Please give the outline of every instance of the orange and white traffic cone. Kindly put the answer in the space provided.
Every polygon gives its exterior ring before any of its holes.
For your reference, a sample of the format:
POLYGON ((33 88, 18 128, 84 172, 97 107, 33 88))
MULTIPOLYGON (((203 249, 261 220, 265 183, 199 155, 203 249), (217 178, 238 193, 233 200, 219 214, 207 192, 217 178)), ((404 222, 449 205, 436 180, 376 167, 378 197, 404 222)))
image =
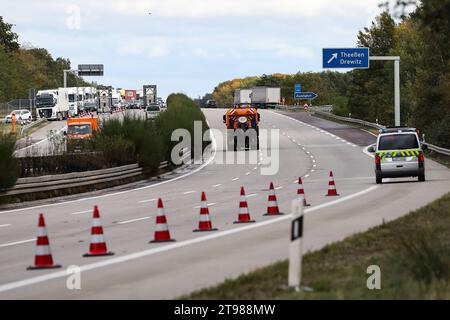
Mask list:
POLYGON ((300 176, 298 179, 298 188, 297 192, 298 198, 299 200, 303 201, 303 205, 305 206, 309 206, 311 205, 307 203, 306 199, 302 182, 302 178, 300 176))
POLYGON ((150 243, 166 242, 170 242, 175 241, 175 240, 171 238, 170 233, 168 227, 167 220, 164 211, 163 203, 161 198, 158 198, 157 212, 156 223, 156 229, 154 233, 154 240, 150 241, 150 243))
POLYGON ((330 171, 329 176, 330 178, 328 186, 328 192, 326 196, 339 196, 339 194, 337 192, 336 188, 332 171, 330 171))
POLYGON ((198 229, 193 230, 194 232, 205 231, 215 231, 219 229, 215 228, 212 228, 212 224, 210 219, 208 206, 207 203, 205 192, 202 192, 201 197, 200 218, 198 226, 198 229))
POLYGON ((101 223, 99 211, 97 206, 94 206, 93 217, 91 231, 91 240, 89 248, 89 252, 83 255, 83 257, 105 256, 114 255, 114 253, 107 250, 107 246, 104 238, 103 231, 102 223, 101 223))
POLYGON ((47 234, 43 213, 39 213, 38 228, 36 244, 36 251, 34 265, 28 267, 27 270, 45 269, 56 268, 60 268, 61 265, 54 264, 50 248, 49 240, 47 234))
POLYGON ((275 192, 274 186, 272 182, 270 182, 268 200, 268 202, 267 213, 263 215, 265 216, 272 215, 281 215, 284 214, 280 212, 279 209, 275 192))
POLYGON ((245 191, 243 186, 241 186, 240 195, 239 211, 238 220, 233 222, 236 223, 251 223, 256 221, 252 220, 250 216, 246 199, 245 191))

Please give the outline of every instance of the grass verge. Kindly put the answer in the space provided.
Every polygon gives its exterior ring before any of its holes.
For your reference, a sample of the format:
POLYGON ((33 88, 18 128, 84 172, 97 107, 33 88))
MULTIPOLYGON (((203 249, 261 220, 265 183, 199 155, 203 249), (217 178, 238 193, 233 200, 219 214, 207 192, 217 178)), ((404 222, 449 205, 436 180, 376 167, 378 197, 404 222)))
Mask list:
POLYGON ((315 291, 308 293, 287 291, 280 288, 287 282, 288 264, 286 260, 273 264, 232 280, 227 280, 217 286, 195 292, 182 299, 450 299, 450 192, 439 199, 399 219, 373 228, 365 232, 348 237, 342 241, 331 244, 318 251, 306 254, 303 261, 303 285, 310 287, 315 291), (378 265, 381 269, 381 290, 368 290, 366 284, 369 276, 366 272, 369 265, 378 265))

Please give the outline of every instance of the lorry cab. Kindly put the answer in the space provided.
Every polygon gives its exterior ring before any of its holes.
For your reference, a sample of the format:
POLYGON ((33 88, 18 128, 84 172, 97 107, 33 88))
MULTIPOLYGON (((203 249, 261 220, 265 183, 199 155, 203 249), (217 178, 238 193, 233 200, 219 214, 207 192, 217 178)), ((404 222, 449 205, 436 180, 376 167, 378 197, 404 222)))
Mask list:
POLYGON ((67 138, 67 150, 70 152, 80 152, 86 149, 87 145, 86 143, 87 139, 91 138, 94 132, 99 129, 98 118, 90 117, 85 118, 71 118, 67 120, 67 130, 66 134, 67 138))

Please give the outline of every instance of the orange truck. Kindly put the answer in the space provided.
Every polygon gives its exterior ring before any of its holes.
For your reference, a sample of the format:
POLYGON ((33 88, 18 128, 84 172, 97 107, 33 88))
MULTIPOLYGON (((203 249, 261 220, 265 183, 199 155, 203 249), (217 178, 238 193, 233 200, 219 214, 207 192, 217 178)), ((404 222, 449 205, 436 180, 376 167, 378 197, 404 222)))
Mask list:
POLYGON ((92 117, 87 117, 83 118, 71 118, 67 119, 67 130, 66 134, 67 140, 67 152, 78 152, 85 151, 88 147, 87 141, 92 137, 93 133, 99 129, 99 125, 98 118, 92 117))
POLYGON ((250 104, 242 104, 229 109, 228 109, 223 117, 223 121, 226 125, 227 131, 227 149, 236 151, 242 149, 249 150, 254 149, 259 150, 259 129, 260 115, 254 107, 250 104))

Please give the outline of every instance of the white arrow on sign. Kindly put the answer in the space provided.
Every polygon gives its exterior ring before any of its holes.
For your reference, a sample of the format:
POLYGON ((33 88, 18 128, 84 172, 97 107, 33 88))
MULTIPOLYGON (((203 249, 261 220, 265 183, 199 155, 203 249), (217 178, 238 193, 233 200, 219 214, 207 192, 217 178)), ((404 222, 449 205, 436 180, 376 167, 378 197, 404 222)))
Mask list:
POLYGON ((338 53, 333 53, 331 57, 328 61, 327 63, 329 64, 330 63, 335 59, 337 59, 338 55, 338 53))

